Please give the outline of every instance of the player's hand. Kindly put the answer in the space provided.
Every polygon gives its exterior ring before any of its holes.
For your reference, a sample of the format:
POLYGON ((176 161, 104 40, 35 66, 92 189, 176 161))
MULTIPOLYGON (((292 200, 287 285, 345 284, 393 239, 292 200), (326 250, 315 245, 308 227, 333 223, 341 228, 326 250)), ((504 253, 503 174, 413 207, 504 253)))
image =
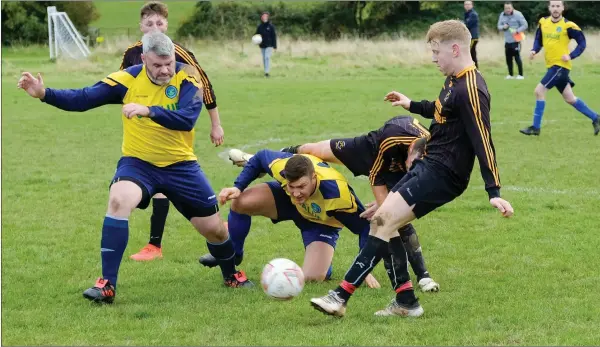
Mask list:
POLYGON ((217 147, 223 144, 224 142, 224 131, 221 125, 212 125, 210 134, 211 142, 217 147))
POLYGON ((509 26, 508 24, 504 24, 503 29, 506 30, 510 27, 509 26))
POLYGON ((229 187, 231 188, 223 188, 219 194, 218 199, 221 205, 225 204, 227 201, 238 198, 240 196, 241 192, 238 188, 234 187, 229 187))
POLYGON ((364 218, 370 221, 377 210, 379 206, 378 205, 375 201, 372 202, 366 205, 366 210, 359 215, 359 217, 364 218))
POLYGON ((36 79, 31 73, 27 72, 23 72, 21 77, 18 82, 17 87, 24 90, 31 96, 35 98, 42 99, 45 97, 45 90, 44 83, 42 77, 39 72, 36 79))
POLYGON ((393 92, 390 92, 385 96, 384 101, 387 101, 392 102, 392 106, 402 106, 404 109, 409 110, 411 101, 409 98, 402 94, 396 91, 391 91, 393 92))
POLYGON ((149 116, 150 111, 148 107, 139 104, 133 103, 128 103, 128 104, 122 106, 122 113, 129 119, 130 119, 136 116, 143 116, 141 117, 149 116))
POLYGON ((369 288, 381 288, 381 286, 380 284, 375 277, 371 274, 369 274, 365 279, 365 281, 367 284, 369 288))
POLYGON ((566 62, 571 60, 571 58, 569 54, 564 54, 561 58, 563 62, 566 62))
POLYGON ((502 198, 497 197, 495 198, 490 199, 490 204, 497 209, 502 213, 503 217, 510 217, 514 214, 514 210, 510 203, 502 198))
POLYGON ((529 59, 532 60, 535 58, 535 57, 537 53, 536 52, 532 50, 531 52, 530 50, 529 59))

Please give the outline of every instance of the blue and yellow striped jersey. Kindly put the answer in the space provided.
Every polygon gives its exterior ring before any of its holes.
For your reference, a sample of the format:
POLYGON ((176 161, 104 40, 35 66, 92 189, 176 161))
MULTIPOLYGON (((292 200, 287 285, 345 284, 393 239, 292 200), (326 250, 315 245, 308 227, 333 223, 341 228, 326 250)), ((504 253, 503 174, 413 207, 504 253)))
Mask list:
MULTIPOLYGON (((291 198, 299 213, 309 221, 338 228, 342 228, 344 224, 335 217, 335 213, 340 212, 350 214, 357 214, 359 202, 344 176, 319 158, 309 155, 304 155, 313 162, 317 179, 317 186, 313 195, 302 204, 295 204, 291 198)), ((286 187, 288 182, 285 178, 284 169, 286 163, 293 154, 267 150, 261 150, 250 159, 235 182, 235 186, 242 191, 261 173, 267 173, 280 183, 282 187, 286 187)))
POLYGON ((123 128, 123 135, 122 151, 123 155, 138 158, 159 167, 164 167, 181 161, 198 160, 193 151, 194 127, 202 107, 202 85, 197 77, 198 71, 189 65, 177 63, 175 75, 168 84, 160 86, 151 82, 147 75, 144 65, 138 65, 111 74, 93 86, 77 90, 59 90, 47 88, 44 102, 68 111, 83 111, 108 104, 118 104, 137 103, 148 107, 150 111, 149 117, 135 117, 128 119, 122 114, 123 128))
POLYGON ((549 67, 556 65, 570 70, 572 67, 572 61, 565 61, 561 60, 563 55, 570 55, 571 59, 575 59, 582 54, 586 47, 586 42, 584 34, 578 25, 562 17, 558 22, 553 22, 551 17, 544 17, 539 20, 534 42, 533 51, 538 52, 545 47, 545 56, 546 66, 549 67), (571 39, 575 39, 578 45, 572 52, 569 52, 569 43, 571 39))

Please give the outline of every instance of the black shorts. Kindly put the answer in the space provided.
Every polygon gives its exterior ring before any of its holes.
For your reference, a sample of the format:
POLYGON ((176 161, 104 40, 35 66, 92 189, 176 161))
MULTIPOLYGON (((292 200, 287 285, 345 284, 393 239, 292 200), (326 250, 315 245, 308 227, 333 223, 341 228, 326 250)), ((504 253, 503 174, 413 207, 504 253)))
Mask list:
POLYGON ((457 184, 452 175, 448 170, 425 160, 420 160, 416 159, 410 171, 392 188, 391 192, 399 192, 409 206, 415 205, 413 211, 416 217, 420 218, 439 207, 453 200, 462 194, 467 189, 468 181, 463 184, 457 184))
POLYGON ((371 167, 375 159, 374 154, 375 149, 367 135, 351 138, 334 139, 330 140, 330 147, 336 158, 354 174, 354 176, 369 175, 371 167))

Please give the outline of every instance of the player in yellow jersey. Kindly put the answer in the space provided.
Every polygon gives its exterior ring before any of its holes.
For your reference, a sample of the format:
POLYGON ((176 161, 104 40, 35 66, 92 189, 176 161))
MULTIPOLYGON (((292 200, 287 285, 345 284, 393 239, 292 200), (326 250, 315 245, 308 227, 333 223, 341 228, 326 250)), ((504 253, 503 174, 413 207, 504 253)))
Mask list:
MULTIPOLYGON (((224 142, 224 133, 220 123, 219 113, 213 87, 206 73, 200 66, 193 53, 174 41, 176 61, 193 66, 197 69, 203 86, 203 103, 208 112, 212 123, 210 135, 211 140, 217 147, 224 142)), ((138 261, 147 261, 162 258, 162 239, 169 208, 169 201, 164 195, 159 193, 152 198, 152 213, 150 225, 150 242, 137 253, 130 256, 131 259, 138 261)), ((168 29, 168 9, 167 4, 157 1, 152 1, 144 4, 140 10, 140 29, 143 35, 156 30, 166 33, 168 29)), ((137 41, 124 52, 120 69, 123 70, 132 66, 142 64, 142 41, 137 41)))
POLYGON ((540 135, 541 123, 545 107, 545 99, 547 91, 555 87, 562 95, 565 101, 587 117, 591 119, 595 135, 600 134, 600 127, 598 114, 589 108, 584 101, 574 95, 572 88, 575 84, 570 78, 569 74, 572 67, 572 61, 583 53, 586 47, 586 39, 579 26, 563 17, 564 5, 563 1, 549 1, 549 9, 551 16, 540 19, 536 33, 533 48, 530 53, 530 59, 534 58, 541 49, 545 47, 545 57, 547 72, 535 89, 536 101, 533 118, 533 124, 519 131, 526 135, 540 135), (569 53, 569 43, 572 38, 577 42, 577 47, 569 53))
POLYGON ((193 150, 194 126, 202 107, 202 85, 197 77, 197 70, 187 65, 175 62, 175 48, 170 38, 158 31, 143 36, 143 64, 113 73, 91 87, 80 89, 57 89, 45 88, 40 74, 36 79, 28 72, 24 72, 17 85, 31 96, 63 110, 83 112, 106 104, 123 104, 122 111, 123 131, 122 156, 117 165, 117 169, 110 186, 108 209, 103 223, 101 245, 102 270, 103 276, 97 280, 95 285, 84 292, 84 297, 97 303, 110 303, 114 302, 118 270, 127 244, 129 231, 128 217, 135 208, 146 209, 153 194, 163 193, 207 240, 208 248, 218 261, 221 268, 225 284, 230 287, 252 286, 243 273, 235 269, 233 245, 227 230, 219 216, 217 200, 208 180, 201 169, 193 150))
MULTIPOLYGON (((322 281, 331 277, 332 261, 340 231, 344 226, 359 237, 359 248, 365 244, 369 229, 369 222, 359 216, 365 209, 343 175, 319 158, 309 155, 295 155, 278 151, 260 150, 249 160, 231 188, 224 188, 219 195, 220 203, 232 200, 228 222, 230 234, 240 263, 244 252, 244 242, 251 228, 251 216, 263 216, 271 219, 274 224, 284 221, 293 221, 300 230, 305 249, 304 262, 302 268, 307 280, 322 281), (275 180, 248 187, 260 174, 269 174, 275 180)), ((200 261, 204 266, 214 267, 214 259, 208 254, 201 257, 200 261)), ((370 287, 380 287, 376 279, 371 276, 365 279, 370 287)), ((406 260, 397 262, 405 265, 397 270, 407 272, 406 260)))

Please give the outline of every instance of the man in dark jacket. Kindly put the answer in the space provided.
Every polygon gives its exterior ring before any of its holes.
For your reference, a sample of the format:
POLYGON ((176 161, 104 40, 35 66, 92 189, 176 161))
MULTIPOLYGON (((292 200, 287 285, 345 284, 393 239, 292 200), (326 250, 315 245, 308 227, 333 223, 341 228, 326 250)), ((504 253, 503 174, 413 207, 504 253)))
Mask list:
POLYGON ((269 19, 269 12, 263 12, 261 16, 261 22, 258 26, 255 34, 261 35, 262 41, 259 45, 262 54, 264 67, 265 77, 269 77, 270 69, 271 56, 273 51, 277 49, 277 38, 275 28, 269 19))
POLYGON ((479 38, 479 19, 478 14, 473 8, 473 1, 464 1, 464 7, 465 11, 464 16, 464 22, 468 29, 471 35, 471 41, 470 48, 471 56, 477 68, 478 68, 478 64, 476 52, 476 46, 478 42, 479 38))

